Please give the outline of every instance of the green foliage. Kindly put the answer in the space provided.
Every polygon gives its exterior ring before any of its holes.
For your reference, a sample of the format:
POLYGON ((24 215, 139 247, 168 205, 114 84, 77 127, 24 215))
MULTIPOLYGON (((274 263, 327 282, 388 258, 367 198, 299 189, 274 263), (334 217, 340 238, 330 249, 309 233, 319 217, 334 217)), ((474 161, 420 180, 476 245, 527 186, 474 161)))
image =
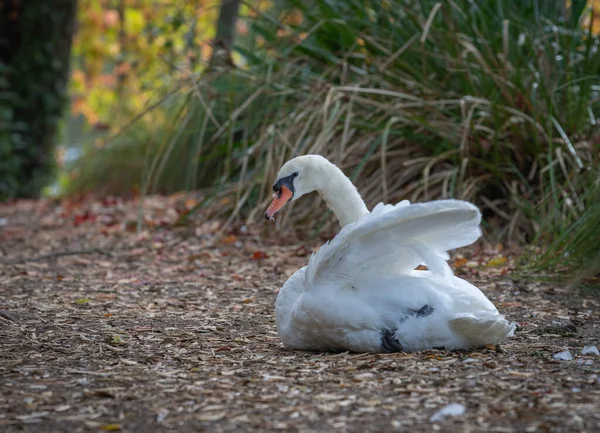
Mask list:
MULTIPOLYGON (((287 0, 280 8, 248 20, 250 34, 235 47, 246 63, 227 72, 181 78, 179 93, 160 105, 159 112, 169 111, 162 121, 153 121, 144 155, 147 161, 136 176, 143 190, 166 192, 180 188, 184 178, 186 188, 212 186, 217 190, 234 192, 236 199, 222 205, 222 210, 256 220, 271 199, 271 184, 279 167, 289 158, 304 153, 321 153, 337 163, 352 177, 370 206, 380 201, 419 200, 454 197, 475 201, 483 210, 487 232, 506 240, 532 241, 541 230, 565 226, 574 221, 569 203, 589 203, 584 199, 590 180, 584 174, 598 167, 600 59, 600 40, 592 31, 595 25, 583 1, 573 1, 567 9, 561 1, 436 2, 432 1, 287 0)), ((315 221, 314 214, 327 215, 320 204, 303 202, 301 207, 289 206, 277 224, 305 222, 315 228, 331 222, 327 217, 315 221)), ((108 147, 116 149, 125 143, 118 138, 108 147)))
MULTIPOLYGON (((579 181, 583 183, 584 193, 579 197, 577 202, 563 200, 563 206, 567 209, 555 209, 555 218, 548 219, 553 222, 562 221, 562 224, 548 225, 541 230, 542 244, 550 245, 540 256, 528 261, 525 266, 530 272, 546 278, 558 279, 572 283, 594 283, 593 277, 600 276, 600 245, 598 232, 600 228, 600 171, 593 171, 581 176, 579 181)), ((598 278, 594 284, 599 285, 598 278)))
MULTIPOLYGON (((98 125, 114 132, 125 126, 131 118, 141 111, 162 92, 178 80, 202 71, 212 55, 211 41, 214 37, 220 2, 197 0, 160 1, 156 0, 79 0, 78 29, 75 35, 73 49, 73 68, 70 87, 72 102, 71 108, 74 115, 83 115, 92 126, 98 125)), ((252 0, 252 6, 264 9, 271 3, 267 0, 252 0)), ((248 6, 242 5, 241 14, 248 14, 248 6)))
POLYGON ((300 10, 304 20, 297 25, 285 25, 289 44, 282 49, 281 23, 266 19, 255 23, 257 33, 277 46, 278 57, 273 63, 275 73, 296 64, 306 86, 322 90, 317 101, 309 101, 315 94, 306 95, 307 111, 324 115, 316 127, 330 125, 330 141, 314 148, 337 156, 336 146, 344 145, 344 131, 354 132, 353 141, 367 141, 337 159, 355 169, 367 197, 393 201, 408 195, 415 200, 454 196, 474 200, 483 208, 487 221, 508 238, 532 232, 566 196, 575 201, 581 190, 566 188, 583 167, 596 165, 598 125, 594 119, 600 108, 597 95, 600 69, 599 40, 580 24, 588 12, 580 0, 565 11, 563 2, 513 1, 482 2, 318 1, 309 3, 292 0, 288 3, 300 10), (387 173, 382 173, 382 162, 387 164, 387 173), (409 176, 415 166, 421 169, 409 176))

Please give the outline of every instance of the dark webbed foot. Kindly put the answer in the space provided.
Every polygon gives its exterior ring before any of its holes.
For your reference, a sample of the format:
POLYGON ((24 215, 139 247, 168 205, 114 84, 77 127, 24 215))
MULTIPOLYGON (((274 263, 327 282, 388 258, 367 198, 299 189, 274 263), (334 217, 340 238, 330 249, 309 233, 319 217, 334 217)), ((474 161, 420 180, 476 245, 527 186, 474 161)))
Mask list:
POLYGON ((381 346, 382 352, 387 353, 402 352, 403 348, 402 344, 395 338, 395 331, 390 330, 386 329, 381 329, 381 346))

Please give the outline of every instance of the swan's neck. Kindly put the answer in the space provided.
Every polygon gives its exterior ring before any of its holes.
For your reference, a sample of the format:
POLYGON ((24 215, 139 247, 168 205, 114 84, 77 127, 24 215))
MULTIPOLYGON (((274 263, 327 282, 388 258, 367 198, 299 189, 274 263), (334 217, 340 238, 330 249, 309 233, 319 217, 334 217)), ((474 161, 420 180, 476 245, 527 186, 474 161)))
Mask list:
POLYGON ((326 202, 328 206, 337 217, 342 227, 348 224, 353 223, 369 212, 364 202, 353 183, 344 174, 338 167, 329 162, 319 167, 320 178, 316 189, 326 202))

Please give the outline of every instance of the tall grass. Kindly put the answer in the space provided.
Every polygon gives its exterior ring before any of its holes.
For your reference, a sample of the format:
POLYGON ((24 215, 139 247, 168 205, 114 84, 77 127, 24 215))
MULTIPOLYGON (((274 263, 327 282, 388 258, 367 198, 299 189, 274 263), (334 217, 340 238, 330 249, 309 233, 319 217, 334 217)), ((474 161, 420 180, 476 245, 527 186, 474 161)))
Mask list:
POLYGON ((541 228, 539 236, 540 244, 547 246, 540 255, 532 257, 525 255, 523 259, 523 266, 530 276, 547 279, 558 280, 568 283, 584 283, 600 287, 600 171, 593 171, 582 176, 581 180, 585 185, 585 190, 579 197, 581 201, 577 204, 564 200, 564 206, 572 209, 555 209, 555 218, 548 218, 551 223, 541 228), (561 221, 560 225, 555 223, 561 221))
MULTIPOLYGON (((232 194, 233 200, 221 203, 224 213, 257 222, 271 197, 271 185, 280 166, 292 156, 318 152, 338 164, 355 181, 370 207, 380 201, 395 202, 405 198, 417 201, 448 197, 472 200, 483 209, 487 233, 502 240, 531 241, 544 227, 562 227, 575 215, 587 213, 585 194, 589 186, 582 175, 597 168, 599 152, 600 73, 599 38, 591 33, 595 18, 581 0, 573 0, 567 8, 562 1, 498 0, 489 2, 414 0, 360 1, 356 0, 286 0, 277 11, 249 19, 251 34, 237 49, 246 64, 241 68, 189 77, 178 97, 178 105, 147 139, 143 186, 148 192, 203 187, 232 194)), ((303 223, 305 227, 325 229, 332 221, 320 203, 304 200, 300 205, 290 206, 278 221, 278 226, 303 223)))
MULTIPOLYGON (((350 173, 371 205, 379 201, 394 201, 407 197, 417 201, 441 197, 458 197, 476 201, 483 208, 487 222, 502 238, 515 239, 535 232, 554 209, 569 200, 578 204, 580 191, 572 180, 596 163, 598 124, 600 58, 597 54, 600 41, 591 35, 591 29, 579 26, 587 12, 583 1, 573 2, 570 10, 558 1, 439 2, 289 1, 303 16, 303 22, 287 24, 285 15, 276 21, 266 17, 254 23, 254 29, 274 51, 270 60, 275 77, 295 75, 293 86, 286 88, 287 98, 295 103, 270 125, 271 133, 259 137, 255 147, 262 149, 256 159, 261 162, 250 188, 258 188, 259 203, 264 204, 270 195, 269 182, 261 182, 264 178, 273 179, 280 164, 293 155, 311 152, 326 154, 350 173)), ((305 216, 314 214, 311 208, 304 206, 305 216)), ((304 214, 295 208, 293 215, 300 219, 304 214)), ((255 64, 262 65, 265 59, 255 59, 255 64)))

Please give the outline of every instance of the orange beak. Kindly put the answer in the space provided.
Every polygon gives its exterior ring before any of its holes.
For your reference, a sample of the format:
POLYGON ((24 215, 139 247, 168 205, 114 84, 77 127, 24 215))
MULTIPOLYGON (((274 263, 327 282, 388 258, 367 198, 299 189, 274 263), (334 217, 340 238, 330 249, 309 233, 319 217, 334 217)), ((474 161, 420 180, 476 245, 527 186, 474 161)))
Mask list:
POLYGON ((281 193, 278 194, 276 193, 273 194, 273 200, 271 204, 267 210, 265 214, 265 219, 272 219, 275 213, 277 212, 292 198, 293 194, 291 190, 285 186, 281 186, 281 193))

